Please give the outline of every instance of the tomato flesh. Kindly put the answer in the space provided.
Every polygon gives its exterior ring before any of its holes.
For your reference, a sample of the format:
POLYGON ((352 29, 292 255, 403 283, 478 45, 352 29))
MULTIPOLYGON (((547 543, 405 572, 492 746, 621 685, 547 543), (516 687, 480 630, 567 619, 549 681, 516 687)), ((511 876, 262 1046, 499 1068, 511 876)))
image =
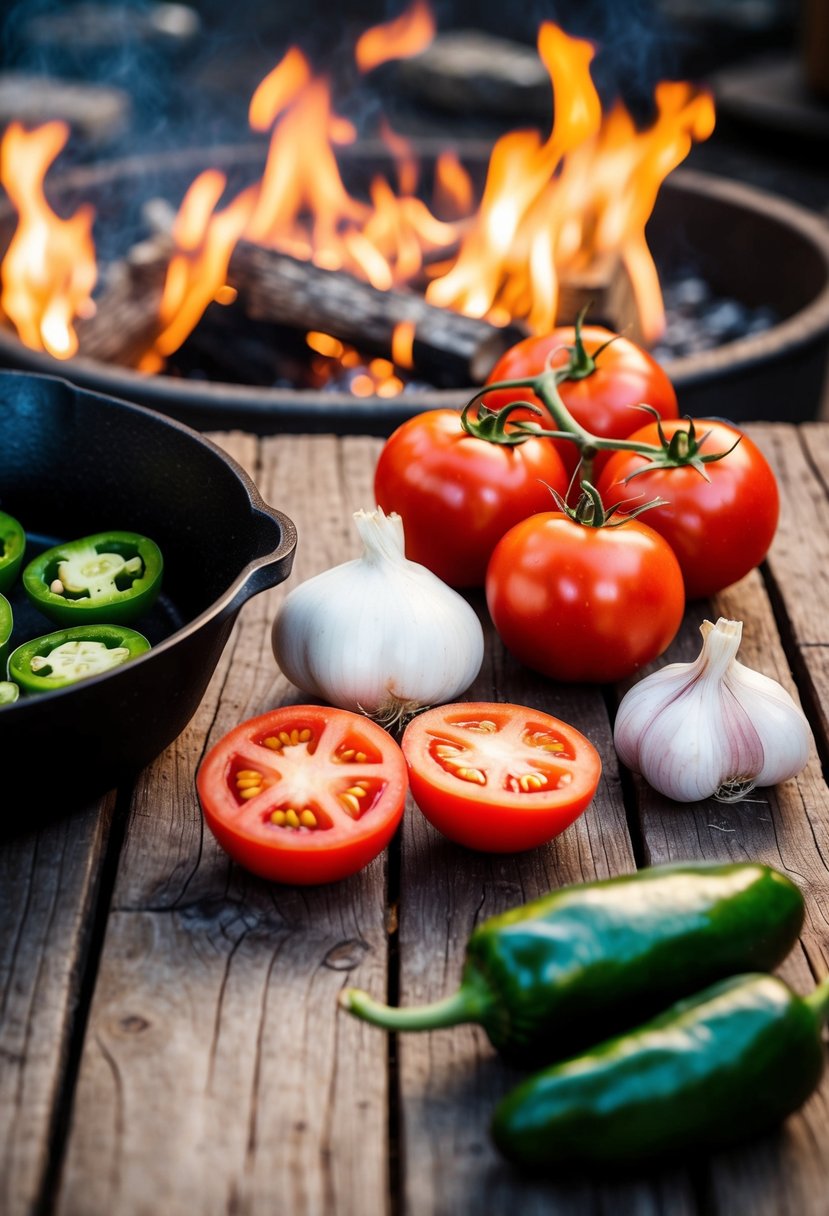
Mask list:
POLYGON ((540 846, 561 833, 587 808, 595 793, 601 773, 601 760, 594 746, 573 727, 541 711, 509 704, 477 702, 436 707, 416 717, 406 728, 402 741, 413 799, 426 818, 448 839, 476 850, 491 852, 517 852, 540 846))
POLYGON ((355 713, 323 706, 288 706, 243 722, 211 749, 198 770, 197 789, 206 822, 223 849, 244 868, 272 881, 305 885, 340 880, 365 867, 388 845, 402 817, 407 786, 406 768, 400 748, 382 727, 355 713))

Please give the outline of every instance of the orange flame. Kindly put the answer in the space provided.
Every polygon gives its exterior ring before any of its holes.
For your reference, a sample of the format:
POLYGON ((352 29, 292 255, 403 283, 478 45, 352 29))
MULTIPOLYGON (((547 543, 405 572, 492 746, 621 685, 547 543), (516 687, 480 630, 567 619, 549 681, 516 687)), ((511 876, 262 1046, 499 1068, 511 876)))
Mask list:
POLYGON ((306 58, 298 48, 291 48, 276 67, 262 80, 252 96, 249 108, 249 122, 252 129, 259 131, 268 131, 280 113, 292 102, 311 79, 311 70, 306 58))
MULTIPOLYGON (((388 177, 376 175, 363 199, 352 196, 342 179, 334 147, 357 138, 352 123, 335 113, 328 81, 314 75, 304 54, 292 48, 253 92, 249 112, 251 128, 271 135, 262 179, 222 205, 227 180, 217 169, 204 172, 187 191, 173 233, 175 245, 162 298, 157 340, 140 367, 155 372, 186 337, 210 302, 233 299, 226 279, 233 249, 240 238, 358 276, 382 290, 430 280, 426 293, 430 303, 502 324, 519 319, 533 332, 546 332, 556 324, 560 282, 610 254, 624 264, 633 287, 646 340, 658 338, 664 322, 658 275, 645 239, 645 227, 664 177, 687 155, 693 141, 708 138, 715 122, 711 98, 683 84, 664 83, 656 89, 656 119, 641 131, 621 104, 603 118, 590 70, 595 48, 546 22, 539 30, 538 51, 551 77, 555 115, 548 137, 534 131, 513 131, 495 142, 477 211, 470 177, 453 152, 444 152, 435 163, 433 210, 419 196, 419 167, 410 143, 383 120, 380 131, 396 165, 396 190, 388 177)), ((2 269, 2 305, 26 344, 66 358, 78 349, 72 319, 90 312, 95 276, 91 210, 82 207, 69 221, 55 216, 44 199, 43 177, 67 138, 63 124, 49 124, 28 136, 14 123, 2 144, 2 179, 21 218, 2 269)), ((365 72, 387 59, 416 53, 432 38, 435 26, 425 0, 416 0, 399 19, 367 31, 357 44, 357 62, 365 72)), ((369 381, 378 394, 400 383, 394 368, 411 368, 414 333, 399 326, 389 367, 366 365, 351 390, 359 394, 369 381)), ((307 340, 316 360, 338 359, 349 370, 362 365, 358 353, 341 345, 334 357, 318 345, 337 340, 318 335, 307 340)))
POLYGON ((360 70, 365 73, 390 60, 412 57, 427 48, 434 37, 436 28, 433 15, 425 0, 415 0, 411 7, 393 21, 367 29, 358 40, 355 49, 355 60, 360 70))
POLYGON ((73 323, 76 317, 94 314, 92 294, 98 276, 92 232, 95 211, 85 204, 66 220, 56 215, 46 200, 43 188, 45 174, 68 140, 69 128, 56 120, 28 133, 19 122, 9 125, 0 147, 0 179, 20 217, 2 266, 2 288, 0 307, 15 325, 22 342, 35 350, 45 350, 57 358, 69 358, 78 351, 78 341, 73 323))
POLYGON ((706 138, 713 128, 713 105, 708 94, 694 94, 686 84, 661 84, 655 93, 659 115, 649 130, 638 132, 626 110, 619 104, 602 123, 599 101, 588 71, 593 52, 588 43, 568 38, 554 26, 545 23, 539 34, 539 52, 550 74, 555 96, 555 120, 549 139, 542 145, 535 134, 512 133, 500 139, 493 150, 481 206, 452 269, 429 285, 426 298, 432 303, 496 321, 523 318, 532 332, 548 331, 555 325, 560 276, 585 267, 595 257, 609 251, 618 253, 630 274, 645 340, 655 341, 665 325, 659 280, 643 234, 664 177, 688 154, 692 140, 706 138))
POLYGON ((199 321, 204 311, 214 298, 221 298, 230 257, 248 222, 255 202, 255 189, 250 188, 238 196, 222 212, 215 209, 225 189, 226 180, 223 174, 215 170, 208 170, 199 176, 189 188, 175 222, 173 236, 177 250, 170 261, 159 310, 161 329, 153 348, 141 362, 141 370, 154 371, 163 365, 163 360, 177 349, 199 321))
POLYGON ((436 209, 452 219, 459 219, 470 214, 474 205, 474 190, 470 176, 454 152, 447 150, 438 155, 435 166, 435 184, 434 193, 436 209))

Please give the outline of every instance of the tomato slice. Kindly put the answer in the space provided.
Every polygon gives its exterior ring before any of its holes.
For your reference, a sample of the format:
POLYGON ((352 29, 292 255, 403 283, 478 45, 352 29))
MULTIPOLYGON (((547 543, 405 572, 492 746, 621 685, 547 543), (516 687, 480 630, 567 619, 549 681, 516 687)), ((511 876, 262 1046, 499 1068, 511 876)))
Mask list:
POLYGON ((425 817, 449 839, 478 851, 515 852, 539 846, 561 833, 585 810, 595 794, 601 774, 601 760, 594 746, 578 730, 542 711, 505 703, 465 703, 440 706, 419 715, 408 724, 402 740, 413 798, 425 817))
POLYGON ((242 866, 271 881, 307 885, 339 880, 362 869, 388 845, 402 817, 407 789, 406 765, 399 747, 385 730, 361 715, 329 707, 300 705, 276 709, 240 724, 221 739, 206 756, 197 774, 197 790, 206 822, 224 850, 242 866))

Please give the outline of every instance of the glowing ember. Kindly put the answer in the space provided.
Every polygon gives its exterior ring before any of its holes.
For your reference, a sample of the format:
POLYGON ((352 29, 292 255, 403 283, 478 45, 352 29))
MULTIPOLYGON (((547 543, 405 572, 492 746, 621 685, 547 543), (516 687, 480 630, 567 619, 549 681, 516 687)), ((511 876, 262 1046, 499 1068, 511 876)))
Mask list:
MULTIPOLYGON (((631 282, 645 340, 656 341, 664 325, 660 286, 644 231, 663 179, 714 126, 711 97, 684 84, 664 83, 656 89, 656 119, 640 131, 620 103, 604 117, 590 73, 594 47, 545 22, 539 31, 538 52, 551 77, 555 118, 548 138, 534 131, 513 131, 495 143, 477 211, 470 177, 450 150, 436 160, 431 208, 422 198, 417 160, 410 143, 383 121, 379 130, 395 164, 396 186, 380 174, 371 181, 366 199, 353 197, 341 178, 334 148, 357 138, 352 124, 335 113, 328 82, 315 75, 303 53, 293 48, 255 90, 248 113, 252 129, 271 134, 262 180, 226 201, 226 177, 212 168, 199 176, 185 195, 173 232, 174 246, 163 294, 156 341, 140 362, 143 371, 158 371, 189 334, 211 301, 231 302, 234 292, 226 281, 231 254, 241 239, 336 270, 345 270, 382 290, 427 282, 427 302, 501 325, 519 319, 533 333, 548 331, 556 322, 561 285, 609 256, 621 262, 631 282)), ((66 359, 78 350, 72 319, 89 314, 95 273, 91 210, 83 207, 68 221, 54 215, 43 196, 43 177, 67 138, 64 126, 51 124, 27 135, 17 124, 9 128, 2 143, 2 180, 21 218, 2 268, 2 307, 24 343, 66 359)), ((395 368, 411 369, 414 327, 401 325, 395 334, 392 359, 368 362, 327 334, 309 333, 307 340, 315 360, 335 360, 352 371, 351 392, 392 396, 403 387, 395 368)), ((422 50, 434 36, 434 21, 424 0, 416 0, 398 20, 369 29, 357 42, 354 55, 362 72, 422 50)))

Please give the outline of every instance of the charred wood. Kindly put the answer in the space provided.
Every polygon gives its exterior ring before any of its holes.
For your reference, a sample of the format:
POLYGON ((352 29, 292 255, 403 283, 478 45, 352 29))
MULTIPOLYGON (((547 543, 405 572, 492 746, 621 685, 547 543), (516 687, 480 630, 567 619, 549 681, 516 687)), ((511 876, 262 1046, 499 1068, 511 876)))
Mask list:
POLYGON ((134 365, 152 344, 159 331, 159 307, 172 245, 168 237, 158 235, 135 245, 122 260, 110 266, 103 289, 96 298, 96 312, 91 318, 78 320, 76 327, 81 357, 128 367, 134 365))
POLYGON ((586 323, 602 325, 629 338, 641 345, 645 344, 632 283, 621 258, 616 255, 605 255, 593 259, 583 270, 566 272, 560 279, 557 313, 557 324, 564 325, 572 324, 583 309, 587 308, 586 323))
POLYGON ((422 297, 397 290, 381 291, 345 272, 322 269, 312 263, 246 242, 239 242, 231 258, 227 281, 237 289, 246 311, 255 318, 301 329, 323 331, 368 353, 391 359, 395 328, 407 324, 413 327, 412 368, 439 387, 459 387, 483 382, 503 352, 526 334, 518 326, 496 327, 487 322, 429 305, 422 297))

